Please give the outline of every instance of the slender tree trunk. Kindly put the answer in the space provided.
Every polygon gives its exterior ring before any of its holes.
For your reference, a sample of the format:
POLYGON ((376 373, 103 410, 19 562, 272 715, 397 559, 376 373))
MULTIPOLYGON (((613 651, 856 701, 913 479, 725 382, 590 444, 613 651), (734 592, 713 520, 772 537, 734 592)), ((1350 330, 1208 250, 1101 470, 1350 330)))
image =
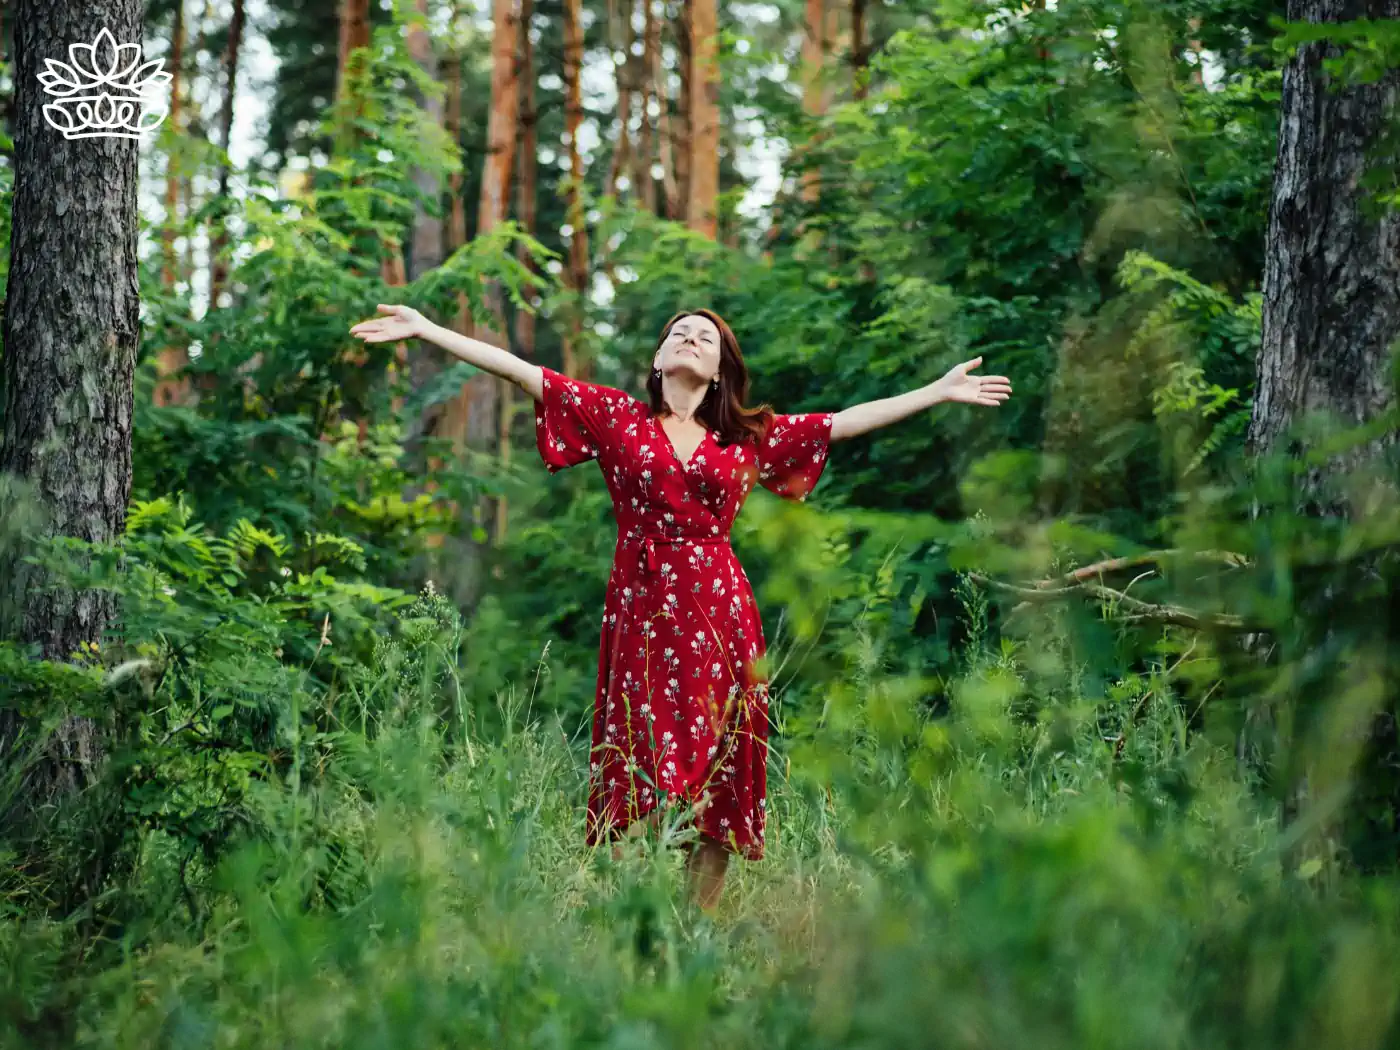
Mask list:
POLYGON ((355 50, 369 46, 371 39, 371 31, 369 15, 369 0, 340 0, 337 78, 337 99, 343 98, 348 89, 347 79, 350 56, 355 50))
MULTIPOLYGON (((819 147, 824 135, 819 124, 828 111, 832 95, 827 62, 835 42, 837 8, 833 0, 806 0, 806 29, 803 44, 803 107, 812 128, 811 136, 799 155, 806 161, 801 174, 800 198, 809 209, 817 207, 821 195, 821 179, 819 163, 819 147)), ((798 243, 793 251, 798 258, 808 257, 819 247, 820 232, 810 228, 805 217, 798 224, 798 243)))
MULTIPOLYGON (((1304 44, 1284 67, 1277 155, 1265 251, 1261 340, 1248 445, 1255 454, 1286 453, 1296 461, 1308 450, 1307 440, 1292 429, 1305 418, 1324 417, 1349 427, 1371 421, 1396 406, 1389 356, 1400 342, 1400 211, 1378 209, 1362 178, 1373 165, 1394 186, 1394 158, 1369 156, 1387 127, 1400 116, 1400 69, 1389 69, 1377 83, 1350 86, 1333 81, 1323 69, 1323 60, 1338 54, 1337 46, 1326 41, 1304 44)), ((1379 437, 1341 452, 1301 475, 1299 492, 1302 513, 1350 517, 1366 513, 1352 501, 1360 493, 1368 501, 1387 491, 1394 500, 1394 480, 1385 473, 1380 454, 1396 440, 1394 426, 1379 437)), ((1323 741, 1298 735, 1289 743, 1283 818, 1291 823, 1313 799, 1323 799, 1352 772, 1351 766, 1365 737, 1365 721, 1323 741)), ((1357 18, 1400 19, 1400 0, 1289 0, 1288 20, 1328 23, 1357 18)), ((1293 851, 1293 864, 1310 855, 1326 862, 1339 835, 1335 821, 1324 821, 1293 851)), ((1315 707, 1301 698, 1293 723, 1315 707)))
MULTIPOLYGON (((443 188, 438 174, 422 167, 415 167, 411 178, 421 198, 416 202, 406 278, 415 280, 440 265, 444 257, 444 224, 441 212, 443 188)), ((412 22, 405 44, 414 61, 426 76, 437 82, 441 72, 448 77, 448 92, 460 89, 460 70, 455 57, 448 57, 440 66, 427 23, 429 12, 427 0, 416 0, 417 18, 412 22)), ((442 369, 443 359, 440 351, 415 340, 411 347, 400 344, 400 362, 406 368, 409 389, 417 391, 442 369)), ((418 100, 430 120, 439 126, 445 126, 443 97, 434 94, 423 94, 418 100)), ((430 413, 425 411, 419 418, 410 422, 407 437, 408 443, 416 443, 429 422, 430 413)), ((396 413, 401 407, 401 399, 396 399, 394 406, 396 413)))
POLYGON ((219 196, 221 204, 225 210, 216 220, 217 231, 211 246, 210 309, 217 308, 219 298, 227 283, 229 271, 228 250, 227 214, 231 163, 228 153, 231 147, 231 135, 234 118, 239 58, 245 23, 245 0, 234 0, 224 58, 224 97, 220 115, 220 143, 225 155, 219 163, 219 196))
MULTIPOLYGON (((520 107, 517 125, 518 148, 516 217, 523 231, 530 236, 535 236, 537 211, 536 194, 538 158, 535 100, 535 77, 533 44, 529 34, 533 12, 533 0, 522 0, 519 63, 517 81, 520 86, 520 107)), ((509 465, 512 451, 511 433, 514 414, 513 384, 502 383, 499 443, 503 467, 509 465)), ((517 309, 515 315, 516 353, 528 358, 534 357, 535 336, 534 315, 523 309, 517 309)), ((498 543, 506 537, 508 526, 508 501, 503 493, 497 501, 496 534, 498 543)), ((526 246, 517 244, 517 257, 526 268, 534 271, 526 246)), ((529 282, 522 284, 521 292, 527 303, 535 293, 535 286, 529 282)))
POLYGON ((853 97, 858 100, 864 100, 868 95, 868 68, 869 58, 865 26, 867 7, 867 0, 852 0, 851 15, 851 59, 853 75, 853 97))
POLYGON ((583 166, 578 144, 578 132, 582 122, 581 79, 583 44, 580 0, 564 0, 565 121, 568 144, 570 173, 568 190, 569 258, 566 268, 567 286, 578 295, 563 342, 563 372, 572 377, 583 378, 585 374, 578 352, 582 335, 584 303, 588 280, 588 256, 586 219, 583 203, 583 166))
POLYGON ((687 218, 687 226, 714 240, 717 232, 717 210, 720 136, 719 115, 719 70, 717 56, 718 34, 716 0, 690 0, 691 75, 690 80, 690 158, 689 167, 690 191, 687 218))
POLYGON ((654 93, 658 103, 658 152, 661 165, 666 218, 675 221, 681 216, 682 200, 678 184, 675 154, 675 133, 673 127, 668 86, 663 67, 660 40, 661 19, 654 18, 652 6, 656 0, 645 0, 648 14, 652 19, 651 37, 654 41, 648 68, 654 93))
POLYGON ((687 221, 690 196, 691 128, 693 75, 691 22, 691 0, 680 0, 680 13, 671 21, 677 54, 677 69, 680 80, 676 112, 672 120, 673 134, 672 148, 675 164, 677 189, 676 212, 670 217, 679 222, 687 221))
POLYGON ((657 89, 653 74, 658 48, 658 24, 654 16, 651 0, 641 0, 644 10, 643 51, 636 79, 640 89, 640 111, 639 141, 634 178, 643 206, 653 213, 657 210, 656 180, 652 172, 656 159, 655 133, 651 108, 657 89))
MULTIPOLYGON (((10 266, 3 322, 5 411, 0 439, 0 472, 11 472, 32 486, 45 511, 44 534, 109 542, 123 533, 132 480, 133 375, 139 339, 137 233, 138 141, 118 138, 67 139, 44 120, 42 109, 50 100, 37 79, 47 60, 67 62, 69 43, 102 41, 97 62, 113 62, 116 44, 141 39, 143 7, 136 0, 19 0, 15 12, 14 184, 10 266)), ((87 643, 99 643, 117 608, 113 595, 100 591, 42 590, 49 579, 42 570, 20 561, 0 571, 0 615, 5 616, 4 634, 37 645, 43 657, 63 662, 87 643)), ((36 800, 82 785, 102 750, 94 725, 86 719, 69 718, 52 741, 52 761, 32 788, 36 800)))
MULTIPOLYGON (((175 225, 179 218, 180 180, 177 146, 173 146, 167 157, 164 204, 165 208, 165 225, 161 232, 163 258, 162 287, 171 294, 179 280, 175 244, 176 236, 175 225)), ((172 137, 178 137, 184 115, 182 105, 185 27, 184 22, 184 0, 176 0, 172 30, 170 68, 170 102, 166 122, 172 137)), ((183 345, 164 347, 157 352, 156 367, 159 378, 154 391, 154 403, 162 406, 185 400, 189 393, 188 379, 173 378, 187 363, 187 352, 183 345)))
MULTIPOLYGON (((446 90, 445 130, 450 141, 459 145, 462 131, 462 91, 461 78, 463 35, 456 30, 465 16, 460 0, 453 12, 453 45, 445 61, 444 78, 446 90)), ((456 394, 427 411, 422 425, 424 434, 454 439, 454 444, 460 443, 466 431, 468 387, 464 384, 456 394)), ((446 231, 446 256, 450 255, 466 244, 467 236, 463 173, 460 169, 450 174, 448 188, 449 207, 446 231)), ((462 334, 470 334, 470 315, 466 294, 458 293, 456 313, 448 326, 462 334)), ((423 352, 416 359, 424 373, 421 382, 426 382, 436 367, 423 352)), ((427 546, 440 549, 444 540, 443 534, 429 534, 427 546)), ((437 472, 444 464, 437 456, 428 458, 429 471, 437 472)), ((436 489, 436 483, 429 481, 425 487, 428 492, 436 489)), ((415 377, 415 387, 421 384, 415 377)))
MULTIPOLYGON (((477 222, 477 234, 487 234, 507 218, 519 112, 518 49, 522 29, 521 0, 493 0, 493 21, 491 105, 487 131, 487 155, 483 170, 477 222)), ((467 380, 465 446, 471 449, 488 453, 499 441, 503 380, 483 371, 467 380)), ((495 281, 486 287, 484 317, 472 327, 474 337, 497 346, 507 347, 500 291, 495 281)), ((484 560, 481 548, 473 544, 465 551, 462 598, 473 604, 480 592, 481 569, 484 560)), ((471 517, 489 537, 494 530, 495 509, 493 499, 482 497, 471 517)))
POLYGON ((614 78, 618 101, 619 133, 605 178, 603 196, 616 196, 618 176, 624 173, 631 158, 630 125, 632 97, 630 50, 632 36, 630 13, 630 0, 622 0, 627 6, 619 14, 618 7, 620 0, 608 0, 609 53, 620 51, 625 55, 622 62, 617 61, 615 54, 611 54, 614 66, 614 78), (625 28, 619 31, 619 20, 625 20, 625 28))

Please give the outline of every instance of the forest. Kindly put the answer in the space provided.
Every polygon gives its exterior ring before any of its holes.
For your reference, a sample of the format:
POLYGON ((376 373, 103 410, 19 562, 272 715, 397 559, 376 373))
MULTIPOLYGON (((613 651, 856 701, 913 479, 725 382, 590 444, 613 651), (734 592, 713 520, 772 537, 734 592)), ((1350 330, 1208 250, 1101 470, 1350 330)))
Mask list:
MULTIPOLYGON (((0 1047, 686 1047, 1382 1050, 1400 1041, 1400 0, 12 0, 0 16, 0 1047), (701 309, 723 318, 742 351, 746 407, 767 406, 819 444, 810 494, 763 477, 728 537, 761 616, 766 854, 732 861, 717 905, 693 898, 694 814, 671 794, 620 839, 594 843, 587 821, 608 648, 629 510, 607 448, 550 444, 563 421, 674 397, 694 371, 668 337, 701 309), (946 397, 969 363, 1015 388, 1009 399, 946 397)), ((712 387, 738 375, 727 337, 712 387)))

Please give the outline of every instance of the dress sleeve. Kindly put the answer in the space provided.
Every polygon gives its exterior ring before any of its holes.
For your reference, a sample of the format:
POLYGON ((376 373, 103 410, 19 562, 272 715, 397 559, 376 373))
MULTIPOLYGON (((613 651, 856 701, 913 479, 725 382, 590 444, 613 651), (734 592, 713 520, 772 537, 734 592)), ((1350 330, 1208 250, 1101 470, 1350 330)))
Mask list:
POLYGON ((758 455, 759 483, 782 498, 803 502, 814 488, 824 469, 828 457, 833 420, 833 413, 774 414, 766 440, 760 443, 758 455))
POLYGON ((542 399, 535 403, 535 428, 537 451, 550 473, 599 457, 614 443, 622 430, 624 414, 634 399, 623 391, 570 377, 542 365, 542 399))

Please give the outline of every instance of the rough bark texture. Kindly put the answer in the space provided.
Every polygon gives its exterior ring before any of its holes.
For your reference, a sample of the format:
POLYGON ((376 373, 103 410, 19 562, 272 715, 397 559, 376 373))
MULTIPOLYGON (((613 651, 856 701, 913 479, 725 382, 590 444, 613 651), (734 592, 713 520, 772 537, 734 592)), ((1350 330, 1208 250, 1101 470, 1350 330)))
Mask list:
MULTIPOLYGON (((1390 70, 1378 84, 1351 86, 1329 84, 1321 62, 1337 49, 1328 43, 1311 43, 1301 48, 1284 69, 1279 141, 1266 246, 1261 349, 1257 359, 1255 400, 1249 435, 1250 449, 1260 453, 1274 450, 1294 422, 1313 412, 1327 413, 1352 426, 1369 419, 1395 403, 1388 372, 1388 349, 1400 336, 1400 215, 1393 210, 1377 219, 1362 213, 1364 192, 1358 185, 1368 154, 1387 120, 1395 120, 1400 89, 1400 70, 1390 70)), ((1400 17, 1400 0, 1289 0, 1288 19, 1319 22, 1400 17)), ((1343 467, 1376 452, 1374 444, 1344 455, 1343 467)), ((1324 476, 1317 471, 1308 487, 1319 488, 1324 476)))
MULTIPOLYGON (((1389 349, 1400 337, 1400 213, 1375 214, 1361 182, 1366 169, 1377 163, 1394 180, 1395 158, 1371 157, 1383 130, 1400 116, 1400 70, 1392 69, 1375 85, 1334 84, 1321 65, 1338 50, 1328 41, 1301 46, 1283 71, 1279 136, 1267 238, 1262 311, 1262 342, 1256 365, 1256 390, 1248 441, 1252 453, 1299 452, 1295 424, 1317 414, 1349 427, 1371 421, 1396 404, 1389 373, 1389 349)), ((1372 778, 1355 764, 1363 742, 1377 766, 1395 768, 1394 714, 1357 705, 1356 697, 1370 695, 1343 687, 1317 702, 1306 692, 1290 697, 1281 816, 1291 824, 1314 799, 1325 801, 1347 779, 1365 786, 1372 778), (1327 730, 1340 716, 1350 723, 1338 731, 1327 730), (1365 722, 1378 713, 1368 733, 1365 722)), ((1353 493, 1331 482, 1371 463, 1395 435, 1392 427, 1387 435, 1349 449, 1304 476, 1299 495, 1302 513, 1349 516, 1366 511, 1352 504, 1353 493)), ((1300 620, 1321 632, 1307 644, 1313 657, 1327 661, 1333 630, 1355 630, 1341 597, 1362 581, 1339 581, 1298 591, 1295 599, 1305 611, 1300 620)), ((1400 17, 1400 0, 1289 0, 1288 20, 1324 23, 1400 17)), ((1342 815, 1336 810, 1311 827, 1290 850, 1285 865, 1292 868, 1313 857, 1326 864, 1337 852, 1342 815)), ((1367 663, 1365 627, 1336 669, 1340 679, 1367 663)), ((1369 614, 1377 653, 1390 651, 1384 602, 1369 614)), ((1251 713, 1250 723, 1268 726, 1276 721, 1272 705, 1251 713)), ((1254 728, 1241 737, 1242 754, 1254 728)))
POLYGON ((689 201, 686 226, 712 239, 716 237, 720 134, 719 117, 719 79, 716 0, 690 0, 690 27, 691 53, 689 201))
MULTIPOLYGON (((93 42, 106 27, 119 43, 141 40, 143 11, 137 0, 18 0, 14 22, 15 77, 14 140, 15 179, 9 280, 3 320, 5 416, 0 441, 0 472, 11 472, 31 484, 46 511, 46 533, 106 542, 123 533, 132 477, 133 378, 139 335, 137 261, 137 140, 105 137, 68 140, 44 120, 41 108, 50 101, 37 79, 46 59, 66 61, 70 42, 93 42)), ((43 657, 66 661, 83 643, 99 642, 116 608, 112 596, 95 591, 40 593, 47 577, 34 567, 19 562, 0 572, 5 634, 37 645, 43 657)), ((62 792, 83 782, 82 768, 96 758, 100 744, 86 719, 70 719, 58 733, 48 784, 62 792)))

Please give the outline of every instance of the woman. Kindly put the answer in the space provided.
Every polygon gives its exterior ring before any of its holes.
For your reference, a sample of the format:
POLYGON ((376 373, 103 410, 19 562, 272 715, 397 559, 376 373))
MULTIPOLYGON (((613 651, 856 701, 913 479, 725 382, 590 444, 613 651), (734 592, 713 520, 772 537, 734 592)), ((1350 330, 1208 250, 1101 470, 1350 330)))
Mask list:
POLYGON ((692 815, 699 834, 687 858, 693 892, 704 909, 717 904, 730 852, 762 858, 766 809, 767 683, 756 668, 766 646, 752 589, 728 542, 732 523, 755 482, 788 499, 805 500, 824 470, 830 443, 865 433, 947 400, 995 407, 1012 392, 1007 378, 969 375, 981 358, 957 366, 936 382, 900 395, 832 412, 775 415, 769 407, 745 408, 749 378, 736 338, 721 317, 706 309, 680 312, 666 324, 654 353, 645 402, 621 390, 575 379, 434 324, 409 307, 379 305, 385 316, 356 324, 350 333, 372 343, 423 338, 525 390, 535 401, 536 447, 549 472, 597 459, 611 495, 619 532, 603 612, 590 763, 587 839, 589 846, 652 825, 665 802, 678 802, 692 815))

